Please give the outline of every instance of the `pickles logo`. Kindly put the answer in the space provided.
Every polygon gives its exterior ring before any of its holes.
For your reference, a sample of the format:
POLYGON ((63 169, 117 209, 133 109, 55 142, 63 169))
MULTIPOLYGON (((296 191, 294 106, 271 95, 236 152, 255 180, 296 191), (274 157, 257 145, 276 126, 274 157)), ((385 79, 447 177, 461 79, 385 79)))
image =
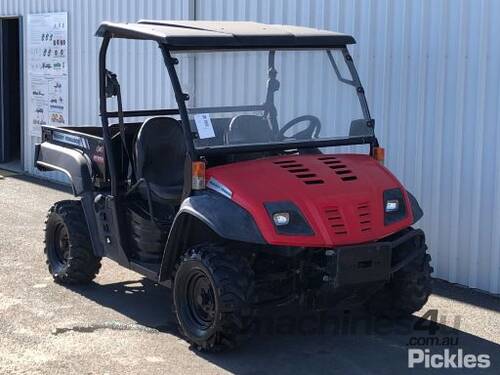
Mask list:
POLYGON ((445 348, 442 354, 436 353, 431 353, 430 349, 421 349, 413 348, 408 350, 408 368, 415 368, 422 365, 425 368, 465 368, 469 369, 478 368, 489 368, 491 364, 489 354, 465 354, 462 349, 458 349, 457 352, 453 352, 445 348))

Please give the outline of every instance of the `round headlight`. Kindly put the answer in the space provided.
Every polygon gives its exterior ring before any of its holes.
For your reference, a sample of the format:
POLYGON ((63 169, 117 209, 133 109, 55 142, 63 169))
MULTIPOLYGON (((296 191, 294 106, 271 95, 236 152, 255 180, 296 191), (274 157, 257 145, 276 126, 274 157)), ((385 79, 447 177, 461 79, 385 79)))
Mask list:
POLYGON ((272 215, 273 220, 275 225, 277 226, 281 226, 289 224, 290 216, 288 212, 280 212, 272 215))

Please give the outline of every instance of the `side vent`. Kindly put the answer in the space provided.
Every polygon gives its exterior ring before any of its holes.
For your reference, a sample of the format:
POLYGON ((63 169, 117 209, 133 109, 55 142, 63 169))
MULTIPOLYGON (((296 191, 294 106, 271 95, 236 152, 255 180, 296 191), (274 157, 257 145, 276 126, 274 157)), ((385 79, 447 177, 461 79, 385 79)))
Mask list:
POLYGON ((323 184, 324 181, 302 164, 292 159, 286 159, 288 160, 283 160, 272 162, 276 165, 286 170, 303 182, 308 185, 312 185, 323 184))
POLYGON ((367 232, 372 230, 372 220, 370 206, 368 202, 366 202, 358 204, 357 209, 357 213, 359 218, 360 230, 363 232, 367 232))
POLYGON ((333 232, 337 236, 347 236, 347 230, 345 226, 344 221, 340 212, 337 207, 329 207, 324 209, 325 216, 333 232))

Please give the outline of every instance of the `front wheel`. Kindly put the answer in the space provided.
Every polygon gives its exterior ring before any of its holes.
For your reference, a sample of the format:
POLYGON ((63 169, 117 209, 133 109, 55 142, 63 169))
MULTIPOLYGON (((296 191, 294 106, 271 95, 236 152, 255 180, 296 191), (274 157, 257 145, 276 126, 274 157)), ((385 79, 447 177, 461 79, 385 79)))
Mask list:
POLYGON ((196 349, 204 351, 221 351, 233 348, 239 344, 243 338, 247 337, 253 320, 253 310, 251 306, 254 288, 254 275, 246 259, 223 247, 212 245, 191 248, 182 258, 175 272, 173 293, 175 313, 182 333, 186 338, 196 349))
POLYGON ((45 252, 49 271, 52 275, 55 281, 62 284, 68 284, 87 283, 94 279, 99 271, 101 264, 101 258, 94 255, 84 213, 80 201, 72 200, 66 200, 58 202, 52 206, 47 215, 45 231, 45 252))
POLYGON ((426 252, 422 252, 408 264, 394 274, 390 282, 388 283, 367 302, 367 307, 368 311, 377 316, 396 319, 408 316, 422 308, 426 303, 431 292, 431 274, 434 270, 430 264, 431 256, 426 252))

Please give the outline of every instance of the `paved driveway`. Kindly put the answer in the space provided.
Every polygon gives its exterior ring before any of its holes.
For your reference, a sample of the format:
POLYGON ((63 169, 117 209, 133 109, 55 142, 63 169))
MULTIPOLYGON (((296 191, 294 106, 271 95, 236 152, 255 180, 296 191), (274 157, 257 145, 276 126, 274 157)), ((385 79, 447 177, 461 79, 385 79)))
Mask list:
MULTIPOLYGON (((241 349, 220 355, 204 355, 191 351, 186 343, 178 337, 173 316, 170 311, 170 295, 168 290, 144 279, 139 275, 106 260, 95 283, 84 287, 67 288, 53 283, 46 269, 42 248, 43 221, 46 211, 54 201, 71 198, 67 192, 26 177, 13 176, 0 179, 0 373, 71 373, 120 374, 137 373, 160 374, 213 374, 226 372, 251 375, 264 374, 393 374, 407 372, 408 349, 416 347, 427 348, 433 353, 442 353, 445 348, 456 353, 460 347, 464 354, 489 354, 493 367, 468 373, 500 373, 500 299, 436 281, 435 293, 419 315, 436 308, 441 323, 429 328, 438 328, 434 335, 428 334, 429 325, 418 321, 417 317, 394 326, 386 321, 376 321, 360 313, 340 311, 333 315, 305 315, 299 320, 294 320, 284 311, 260 321, 259 333, 241 349), (437 344, 458 344, 446 347, 437 344)), ((414 372, 428 372, 420 364, 414 372)), ((458 368, 451 373, 463 373, 458 368)))

